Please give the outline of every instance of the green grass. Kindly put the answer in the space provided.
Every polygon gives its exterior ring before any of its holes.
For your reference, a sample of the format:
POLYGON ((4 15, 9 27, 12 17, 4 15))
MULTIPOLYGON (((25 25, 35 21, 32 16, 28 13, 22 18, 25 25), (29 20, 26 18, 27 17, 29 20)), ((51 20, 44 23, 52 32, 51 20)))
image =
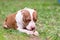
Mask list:
POLYGON ((41 40, 60 40, 60 3, 59 5, 57 0, 0 0, 0 40, 27 40, 28 39, 29 40, 29 35, 27 35, 25 34, 12 29, 8 30, 4 29, 2 26, 3 22, 7 15, 15 12, 19 10, 25 8, 23 7, 35 8, 37 10, 38 14, 38 20, 36 24, 37 25, 37 29, 40 35, 39 36, 41 40))

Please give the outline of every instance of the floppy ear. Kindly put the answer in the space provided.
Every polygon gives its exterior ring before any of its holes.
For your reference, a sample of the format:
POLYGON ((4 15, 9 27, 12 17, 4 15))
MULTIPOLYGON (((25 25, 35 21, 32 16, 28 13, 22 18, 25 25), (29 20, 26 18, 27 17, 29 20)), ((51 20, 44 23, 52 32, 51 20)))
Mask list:
POLYGON ((36 23, 38 17, 37 12, 38 11, 34 11, 33 14, 33 19, 36 23))
POLYGON ((36 11, 36 8, 33 9, 36 11))

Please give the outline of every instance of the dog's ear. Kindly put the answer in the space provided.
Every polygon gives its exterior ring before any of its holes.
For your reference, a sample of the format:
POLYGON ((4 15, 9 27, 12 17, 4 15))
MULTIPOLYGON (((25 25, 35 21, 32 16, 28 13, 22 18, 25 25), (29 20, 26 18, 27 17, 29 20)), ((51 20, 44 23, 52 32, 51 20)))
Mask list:
POLYGON ((33 9, 36 11, 36 8, 33 9))

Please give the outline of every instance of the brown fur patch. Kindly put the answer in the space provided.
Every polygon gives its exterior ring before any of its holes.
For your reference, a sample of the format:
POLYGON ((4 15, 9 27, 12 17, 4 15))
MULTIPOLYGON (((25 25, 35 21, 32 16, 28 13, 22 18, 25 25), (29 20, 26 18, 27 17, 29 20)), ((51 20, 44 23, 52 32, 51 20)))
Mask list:
POLYGON ((10 29, 10 28, 17 29, 17 27, 15 19, 16 14, 12 14, 8 16, 7 16, 5 20, 4 25, 7 25, 7 28, 10 29))
POLYGON ((32 15, 33 15, 33 19, 35 23, 37 20, 37 12, 35 10, 32 15))

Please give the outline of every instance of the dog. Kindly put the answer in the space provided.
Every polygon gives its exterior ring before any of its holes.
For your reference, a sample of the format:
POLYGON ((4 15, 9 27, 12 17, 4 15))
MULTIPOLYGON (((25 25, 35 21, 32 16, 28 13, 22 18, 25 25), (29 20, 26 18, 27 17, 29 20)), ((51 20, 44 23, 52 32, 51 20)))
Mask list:
POLYGON ((20 10, 15 13, 12 14, 7 16, 3 24, 3 27, 7 29, 12 29, 10 28, 18 30, 21 32, 23 32, 29 35, 34 35, 38 36, 39 34, 36 30, 36 25, 35 24, 37 20, 37 11, 34 9, 28 8, 24 8, 20 10))

